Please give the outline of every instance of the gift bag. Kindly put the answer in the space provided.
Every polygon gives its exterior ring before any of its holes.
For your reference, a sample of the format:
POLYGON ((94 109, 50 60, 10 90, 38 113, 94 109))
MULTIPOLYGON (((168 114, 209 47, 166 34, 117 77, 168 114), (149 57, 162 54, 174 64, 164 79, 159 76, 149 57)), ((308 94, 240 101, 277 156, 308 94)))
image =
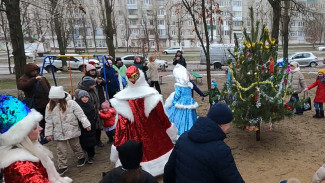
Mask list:
POLYGON ((304 101, 303 106, 303 110, 306 111, 311 110, 312 109, 311 104, 311 100, 309 96, 308 97, 308 92, 304 92, 304 100, 303 98, 304 101))

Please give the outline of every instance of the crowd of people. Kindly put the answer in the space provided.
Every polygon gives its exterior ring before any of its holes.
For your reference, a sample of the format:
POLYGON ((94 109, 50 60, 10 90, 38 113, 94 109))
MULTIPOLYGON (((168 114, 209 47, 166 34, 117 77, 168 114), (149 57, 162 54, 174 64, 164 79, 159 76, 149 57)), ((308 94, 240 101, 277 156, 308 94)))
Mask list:
MULTIPOLYGON (((103 147, 105 143, 100 139, 103 129, 108 138, 108 142, 111 146, 110 161, 115 163, 115 168, 104 175, 100 183, 157 183, 156 176, 163 175, 164 182, 169 183, 225 182, 234 183, 240 183, 245 182, 237 168, 229 146, 224 141, 233 117, 232 111, 226 104, 221 102, 217 83, 214 79, 208 91, 202 92, 192 80, 182 53, 178 50, 173 61, 174 68, 173 73, 175 80, 175 92, 171 93, 164 103, 158 79, 158 68, 152 55, 149 59, 149 65, 142 61, 139 57, 135 57, 133 65, 127 68, 120 58, 107 57, 107 61, 101 70, 97 70, 93 64, 87 64, 85 74, 81 79, 72 97, 62 86, 51 86, 44 76, 39 76, 40 67, 32 63, 25 65, 25 73, 18 81, 17 85, 19 89, 24 91, 26 98, 32 99, 33 103, 23 102, 10 95, 0 95, 0 165, 5 183, 18 182, 50 182, 67 183, 73 181, 68 177, 63 177, 68 170, 68 147, 73 150, 76 163, 78 167, 94 163, 97 147, 103 147), (196 110, 198 104, 193 97, 193 89, 202 97, 209 96, 210 109, 205 117, 198 117, 196 110), (43 145, 51 141, 55 141, 57 158, 56 169, 52 160, 53 154, 43 145), (104 97, 107 91, 108 98, 104 97)), ((314 102, 315 112, 314 118, 324 118, 323 104, 325 99, 325 69, 320 69, 315 82, 308 87, 297 62, 290 62, 289 83, 294 91, 290 100, 291 105, 299 101, 299 93, 305 92, 317 86, 316 96, 314 102)), ((317 183, 325 179, 325 169, 323 165, 315 174, 312 181, 317 183)), ((299 115, 303 114, 304 106, 297 106, 295 114, 299 115)), ((280 182, 299 182, 296 178, 280 182)))

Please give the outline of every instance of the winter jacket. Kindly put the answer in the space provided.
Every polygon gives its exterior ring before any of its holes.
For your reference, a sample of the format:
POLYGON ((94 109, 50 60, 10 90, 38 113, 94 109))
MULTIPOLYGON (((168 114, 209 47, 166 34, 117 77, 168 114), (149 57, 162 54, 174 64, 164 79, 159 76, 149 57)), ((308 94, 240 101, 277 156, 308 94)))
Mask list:
POLYGON ((303 74, 301 73, 299 68, 293 70, 291 70, 289 74, 289 77, 288 78, 290 79, 292 88, 293 88, 295 94, 299 94, 300 93, 306 88, 307 88, 306 82, 305 82, 303 74))
MULTIPOLYGON (((105 91, 104 93, 105 89, 106 81, 103 79, 105 78, 103 78, 101 83, 96 82, 96 87, 100 103, 100 104, 104 102, 106 100, 105 95, 105 91)), ((96 75, 90 75, 88 70, 85 75, 85 76, 89 76, 95 79, 95 81, 98 76, 100 76, 101 78, 100 74, 96 75)))
MULTIPOLYGON (((120 167, 117 167, 107 173, 105 176, 99 183, 119 183, 121 182, 122 174, 127 170, 122 169, 121 165, 120 167)), ((158 183, 156 179, 152 175, 147 172, 143 170, 142 169, 139 177, 139 181, 136 182, 138 183, 158 183)))
POLYGON ((112 95, 116 94, 119 90, 119 84, 118 80, 115 75, 115 70, 110 66, 106 64, 105 64, 104 68, 101 70, 101 74, 104 79, 105 79, 104 74, 104 70, 105 68, 106 80, 107 84, 108 92, 109 93, 112 95))
MULTIPOLYGON (((89 101, 90 99, 90 103, 94 106, 96 113, 98 113, 101 104, 99 100, 98 93, 96 89, 90 89, 89 87, 85 87, 85 86, 81 84, 81 80, 78 84, 77 89, 75 91, 75 96, 78 96, 78 94, 80 90, 84 90, 87 91, 90 96, 89 101)), ((96 129, 102 129, 102 122, 99 117, 97 120, 96 127, 96 129)))
POLYGON ((153 81, 158 81, 159 77, 158 74, 158 67, 156 63, 155 62, 151 62, 148 64, 148 68, 147 75, 148 80, 153 81))
POLYGON ((209 103, 212 105, 219 102, 219 101, 221 97, 220 98, 220 93, 218 89, 219 88, 214 88, 216 89, 211 89, 207 91, 204 92, 204 96, 209 96, 209 103))
POLYGON ((321 183, 324 179, 325 181, 325 164, 317 170, 314 175, 312 179, 312 183, 321 183))
POLYGON ((126 72, 127 68, 123 63, 123 65, 119 67, 120 66, 114 65, 112 66, 116 72, 117 71, 122 77, 126 77, 126 72))
POLYGON ((191 129, 181 135, 176 144, 164 169, 164 183, 238 183, 244 183, 243 179, 238 171, 230 149, 223 140, 227 137, 221 129, 216 123, 208 118, 201 117, 196 121, 191 129))
POLYGON ((80 141, 80 143, 83 149, 87 149, 88 148, 93 147, 97 144, 96 135, 96 130, 95 132, 96 127, 96 123, 98 119, 98 113, 96 113, 95 109, 92 104, 88 101, 89 102, 85 103, 80 100, 76 100, 76 101, 83 111, 87 118, 91 124, 91 129, 92 130, 88 131, 82 127, 81 121, 79 121, 79 126, 81 130, 81 136, 79 137, 80 141))
POLYGON ((100 110, 99 112, 99 116, 103 121, 103 126, 105 127, 109 127, 113 126, 115 122, 115 118, 116 112, 114 108, 109 108, 109 110, 107 111, 100 110))
POLYGON ((46 122, 45 127, 45 136, 53 136, 55 141, 56 140, 66 140, 81 136, 81 132, 79 127, 78 120, 82 123, 83 128, 86 128, 91 126, 91 125, 80 106, 73 100, 68 100, 67 103, 67 107, 65 112, 63 114, 61 110, 60 109, 59 104, 58 102, 51 112, 49 109, 49 104, 46 106, 45 117, 46 122))
POLYGON ((177 51, 175 55, 175 58, 173 60, 173 65, 181 64, 182 65, 186 68, 187 66, 185 58, 182 56, 182 52, 178 51, 177 51), (178 52, 181 53, 180 59, 178 60, 176 60, 176 57, 178 57, 177 54, 178 52))
MULTIPOLYGON (((25 97, 28 98, 32 98, 34 94, 34 92, 37 82, 36 77, 31 75, 31 71, 37 70, 39 74, 40 69, 37 65, 33 63, 30 63, 25 66, 25 71, 24 69, 25 74, 23 75, 18 79, 17 86, 18 89, 24 91, 25 97)), ((40 80, 37 88, 35 94, 34 99, 35 105, 35 109, 40 109, 45 108, 49 101, 48 94, 49 96, 50 85, 46 78, 42 76, 42 80, 40 80)))
MULTIPOLYGON (((315 97, 314 102, 321 103, 325 103, 325 82, 321 82, 321 79, 317 78, 317 80, 312 84, 308 86, 308 90, 309 90, 315 87, 316 85, 317 87, 316 93, 315 97)), ((324 77, 322 80, 325 79, 324 77)))

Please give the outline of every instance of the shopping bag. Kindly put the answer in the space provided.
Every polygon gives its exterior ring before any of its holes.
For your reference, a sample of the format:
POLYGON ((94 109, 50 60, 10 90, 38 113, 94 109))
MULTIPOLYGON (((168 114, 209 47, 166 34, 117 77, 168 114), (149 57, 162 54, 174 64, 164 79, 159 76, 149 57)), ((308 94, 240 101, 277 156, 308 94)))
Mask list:
POLYGON ((303 101, 304 99, 303 108, 304 111, 311 110, 312 109, 311 104, 311 100, 309 96, 308 97, 308 92, 306 92, 304 92, 304 97, 303 101), (307 93, 307 97, 306 94, 306 93, 307 93))

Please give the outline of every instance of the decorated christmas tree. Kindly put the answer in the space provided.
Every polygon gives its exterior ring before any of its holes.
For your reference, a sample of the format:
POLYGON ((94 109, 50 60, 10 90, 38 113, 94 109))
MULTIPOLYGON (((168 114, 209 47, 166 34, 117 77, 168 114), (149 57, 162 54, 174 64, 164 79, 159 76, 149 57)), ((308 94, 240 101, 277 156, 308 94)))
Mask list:
POLYGON ((253 12, 250 8, 251 24, 251 31, 249 35, 245 27, 243 30, 243 39, 239 41, 235 33, 235 46, 233 52, 230 52, 234 58, 229 61, 227 81, 223 89, 222 94, 223 98, 233 111, 234 117, 233 123, 247 130, 252 130, 256 131, 256 139, 260 140, 260 124, 264 122, 269 124, 272 129, 272 123, 280 120, 287 116, 292 115, 292 106, 288 106, 286 103, 287 95, 291 93, 287 80, 289 71, 288 64, 286 61, 282 65, 276 64, 277 56, 277 49, 276 41, 270 38, 269 31, 265 26, 259 27, 259 22, 256 22, 255 27, 254 26, 253 12), (262 28, 260 32, 258 30, 262 28))

